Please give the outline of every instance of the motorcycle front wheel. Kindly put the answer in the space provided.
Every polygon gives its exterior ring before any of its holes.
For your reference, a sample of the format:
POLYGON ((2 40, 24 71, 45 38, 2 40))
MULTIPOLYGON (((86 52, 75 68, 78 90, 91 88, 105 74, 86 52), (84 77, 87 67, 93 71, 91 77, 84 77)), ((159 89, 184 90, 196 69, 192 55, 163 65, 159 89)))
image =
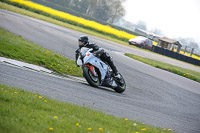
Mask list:
POLYGON ((124 79, 120 73, 121 77, 121 79, 119 80, 116 79, 115 82, 117 83, 117 87, 114 88, 115 91, 119 93, 123 93, 124 92, 126 88, 126 84, 124 79))
POLYGON ((89 67, 88 66, 84 66, 83 69, 83 75, 88 83, 92 86, 94 87, 98 87, 100 84, 100 77, 97 73, 97 75, 92 74, 92 73, 89 67))

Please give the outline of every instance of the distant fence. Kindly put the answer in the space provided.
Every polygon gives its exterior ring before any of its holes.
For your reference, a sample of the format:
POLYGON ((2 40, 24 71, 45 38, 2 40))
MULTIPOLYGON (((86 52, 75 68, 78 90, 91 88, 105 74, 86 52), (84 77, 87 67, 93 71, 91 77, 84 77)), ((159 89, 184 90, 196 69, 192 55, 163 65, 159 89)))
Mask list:
POLYGON ((200 60, 196 59, 193 58, 179 53, 166 49, 162 48, 158 46, 153 45, 152 50, 153 52, 161 54, 166 56, 180 60, 185 62, 199 66, 200 66, 200 60))

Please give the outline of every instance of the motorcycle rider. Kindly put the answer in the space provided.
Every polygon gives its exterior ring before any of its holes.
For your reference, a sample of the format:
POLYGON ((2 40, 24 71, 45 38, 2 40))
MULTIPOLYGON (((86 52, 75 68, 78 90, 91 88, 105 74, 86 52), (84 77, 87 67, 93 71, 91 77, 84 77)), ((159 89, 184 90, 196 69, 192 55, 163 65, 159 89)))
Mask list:
POLYGON ((92 51, 96 53, 96 55, 99 55, 100 59, 105 62, 107 62, 113 71, 114 75, 114 77, 119 79, 121 78, 120 74, 119 74, 117 69, 113 62, 112 57, 110 55, 97 45, 93 43, 89 43, 89 39, 88 36, 84 35, 80 36, 78 40, 79 42, 79 48, 75 51, 76 53, 76 61, 77 61, 79 54, 81 48, 84 47, 91 48, 94 50, 92 51))

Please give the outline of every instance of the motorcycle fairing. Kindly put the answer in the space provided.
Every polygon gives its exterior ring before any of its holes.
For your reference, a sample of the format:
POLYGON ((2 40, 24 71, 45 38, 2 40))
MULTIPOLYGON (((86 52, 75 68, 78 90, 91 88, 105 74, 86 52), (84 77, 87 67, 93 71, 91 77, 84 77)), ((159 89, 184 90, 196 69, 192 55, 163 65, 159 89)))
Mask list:
POLYGON ((88 53, 90 52, 86 52, 86 55, 83 60, 84 64, 90 64, 94 66, 99 69, 99 70, 101 74, 101 81, 103 81, 106 75, 108 67, 105 63, 98 58, 94 56, 95 55, 88 53))

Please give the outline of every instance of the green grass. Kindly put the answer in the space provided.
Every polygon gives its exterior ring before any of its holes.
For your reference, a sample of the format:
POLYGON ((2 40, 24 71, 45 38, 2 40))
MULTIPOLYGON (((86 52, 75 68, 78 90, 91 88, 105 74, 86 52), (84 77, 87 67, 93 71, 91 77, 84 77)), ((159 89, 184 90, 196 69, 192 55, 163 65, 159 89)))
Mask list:
POLYGON ((86 133, 90 132, 96 133, 101 132, 106 133, 110 132, 111 133, 134 133, 138 132, 143 133, 165 133, 170 132, 165 129, 161 129, 153 127, 123 118, 116 118, 112 116, 104 114, 99 111, 94 111, 85 107, 69 104, 50 99, 42 96, 38 94, 35 94, 28 92, 15 88, 8 87, 4 85, 0 84, 0 132, 5 133, 9 132, 10 133, 32 133, 39 132, 44 133, 49 132, 64 133, 86 133), (54 131, 49 131, 51 127, 54 131), (88 131, 88 128, 91 128, 91 131, 88 131), (102 129, 104 131, 99 131, 102 129))
POLYGON ((80 68, 76 67, 75 61, 68 59, 67 58, 48 50, 29 41, 28 41, 22 37, 18 36, 7 31, 2 29, 0 29, 0 56, 18 60, 37 65, 44 67, 59 73, 76 76, 82 76, 82 72, 80 68))
POLYGON ((187 69, 180 67, 169 64, 154 60, 146 58, 145 58, 131 54, 126 53, 125 55, 132 58, 142 62, 144 63, 155 67, 158 68, 174 73, 185 77, 191 79, 195 81, 200 82, 200 73, 195 71, 193 71, 189 69, 187 69))

